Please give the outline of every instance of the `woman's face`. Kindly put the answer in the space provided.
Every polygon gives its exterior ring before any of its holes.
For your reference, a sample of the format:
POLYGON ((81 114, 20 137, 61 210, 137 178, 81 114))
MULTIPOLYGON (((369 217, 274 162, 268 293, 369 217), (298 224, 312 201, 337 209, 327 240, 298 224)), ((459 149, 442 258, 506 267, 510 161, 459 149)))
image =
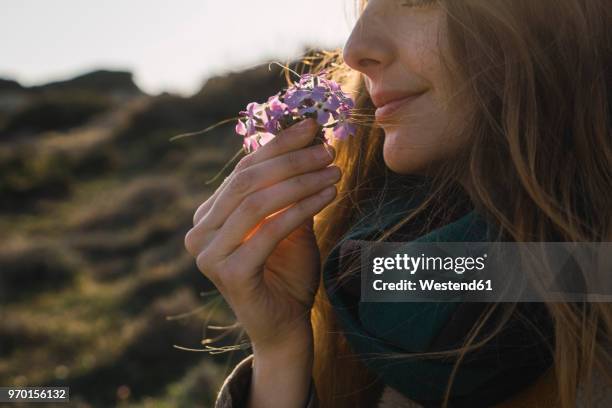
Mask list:
POLYGON ((455 103, 451 106, 451 85, 440 58, 446 50, 447 44, 445 32, 445 14, 434 0, 370 0, 353 30, 344 48, 344 59, 349 66, 363 74, 368 91, 376 107, 376 121, 385 132, 384 159, 390 169, 400 174, 426 173, 442 161, 451 157, 462 142, 459 138, 459 128, 465 116, 464 110, 455 103))

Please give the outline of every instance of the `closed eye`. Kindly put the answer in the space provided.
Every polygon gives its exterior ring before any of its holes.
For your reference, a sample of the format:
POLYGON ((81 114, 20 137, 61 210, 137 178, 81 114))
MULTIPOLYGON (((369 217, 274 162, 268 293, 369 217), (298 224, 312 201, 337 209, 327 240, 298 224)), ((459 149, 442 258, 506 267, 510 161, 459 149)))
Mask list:
POLYGON ((438 0, 400 0, 400 5, 404 7, 424 7, 433 5, 438 0))

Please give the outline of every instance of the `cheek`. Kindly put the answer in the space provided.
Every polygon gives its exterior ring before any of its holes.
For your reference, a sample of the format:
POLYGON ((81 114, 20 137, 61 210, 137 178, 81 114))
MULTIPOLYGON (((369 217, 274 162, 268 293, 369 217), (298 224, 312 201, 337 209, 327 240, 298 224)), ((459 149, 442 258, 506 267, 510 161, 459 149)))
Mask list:
POLYGON ((428 89, 427 93, 421 96, 414 104, 404 107, 394 124, 383 126, 385 137, 383 154, 386 165, 393 171, 403 174, 414 174, 423 173, 445 160, 450 160, 456 153, 457 149, 465 143, 458 138, 459 128, 464 121, 463 105, 450 107, 449 103, 452 95, 450 80, 442 64, 441 55, 448 53, 442 12, 421 14, 412 25, 405 25, 407 32, 400 36, 398 47, 400 51, 397 64, 403 70, 396 76, 411 84, 418 83, 422 86, 413 85, 411 89, 422 88, 428 89), (419 30, 414 29, 418 25, 419 30))

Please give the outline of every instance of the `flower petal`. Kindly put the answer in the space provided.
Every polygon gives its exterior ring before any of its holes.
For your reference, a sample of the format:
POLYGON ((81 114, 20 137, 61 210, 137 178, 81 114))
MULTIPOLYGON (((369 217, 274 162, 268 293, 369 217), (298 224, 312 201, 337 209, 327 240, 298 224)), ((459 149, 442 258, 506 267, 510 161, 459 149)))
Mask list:
POLYGON ((235 132, 238 134, 243 136, 246 135, 247 131, 247 129, 245 125, 242 120, 238 120, 235 128, 235 132))
POLYGON ((328 122, 330 117, 330 113, 326 111, 322 110, 318 110, 317 113, 317 122, 321 125, 323 126, 324 125, 328 122))

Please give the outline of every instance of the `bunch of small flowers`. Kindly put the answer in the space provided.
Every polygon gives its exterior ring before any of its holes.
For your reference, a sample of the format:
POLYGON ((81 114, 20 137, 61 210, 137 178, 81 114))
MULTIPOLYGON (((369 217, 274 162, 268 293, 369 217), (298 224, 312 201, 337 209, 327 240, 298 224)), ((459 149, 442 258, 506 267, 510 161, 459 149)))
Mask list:
POLYGON ((343 139, 355 133, 355 127, 350 121, 354 102, 341 88, 338 83, 326 78, 326 72, 315 74, 302 74, 298 82, 286 89, 270 97, 267 102, 261 104, 254 102, 248 104, 245 111, 240 112, 240 117, 235 129, 236 133, 244 137, 244 148, 247 153, 255 150, 275 137, 283 130, 300 121, 310 118, 315 119, 321 127, 321 140, 326 143, 328 137, 322 129, 332 129, 333 138, 343 139))

